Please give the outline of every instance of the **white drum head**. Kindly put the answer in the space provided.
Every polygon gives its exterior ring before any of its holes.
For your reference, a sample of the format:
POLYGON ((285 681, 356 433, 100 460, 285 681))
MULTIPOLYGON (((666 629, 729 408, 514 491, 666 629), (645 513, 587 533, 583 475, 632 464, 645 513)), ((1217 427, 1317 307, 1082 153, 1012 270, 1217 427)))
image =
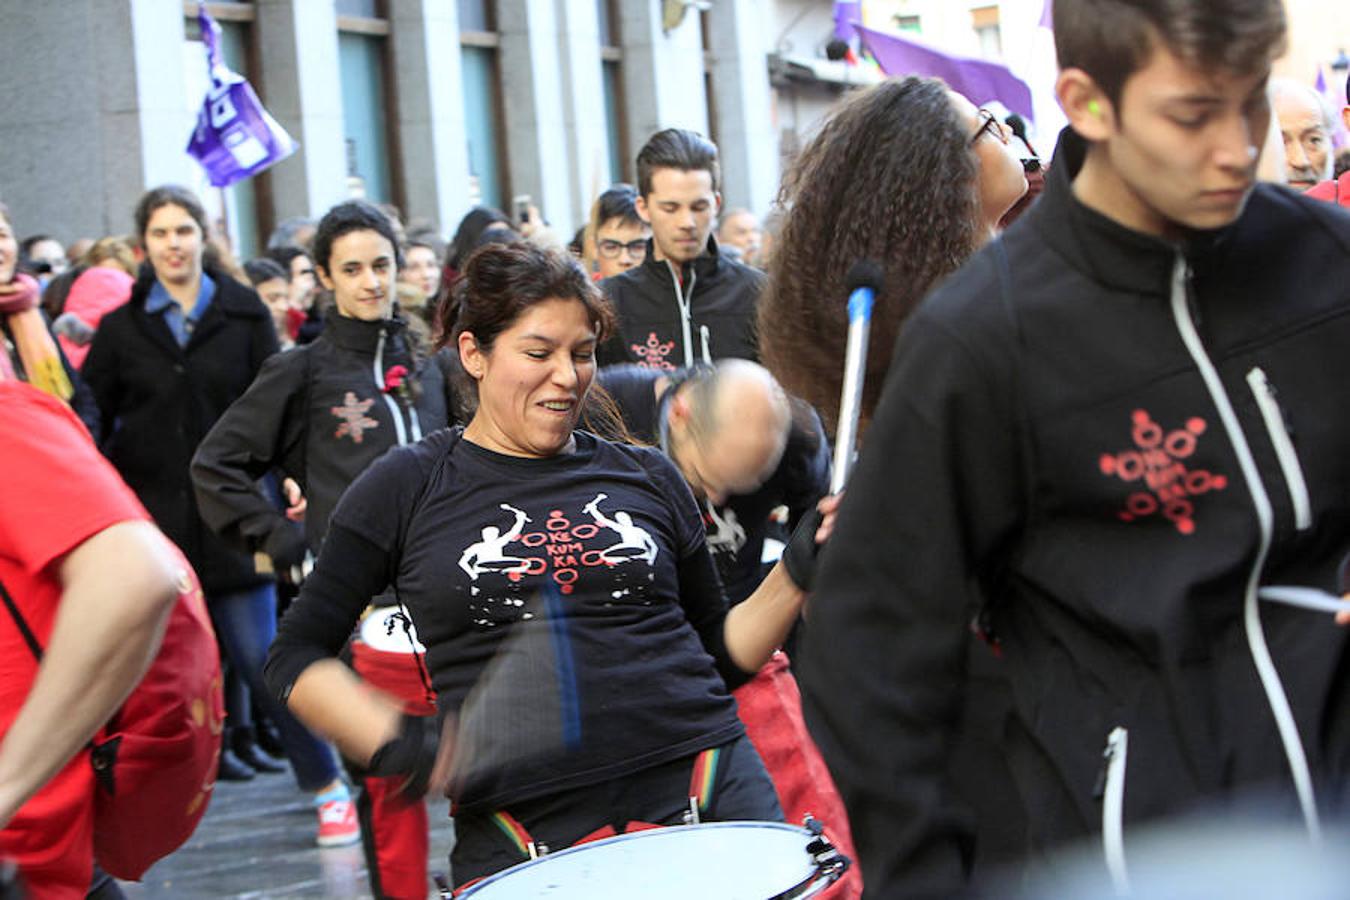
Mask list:
POLYGON ((376 607, 362 620, 359 631, 360 640, 374 649, 394 653, 425 653, 426 649, 417 638, 416 628, 409 621, 407 625, 409 632, 405 634, 404 623, 401 618, 390 621, 393 617, 401 615, 398 606, 376 607))
POLYGON ((518 900, 522 898, 586 898, 590 900, 689 900, 768 900, 798 886, 810 883, 818 868, 806 848, 815 837, 803 828, 772 822, 724 822, 656 829, 626 834, 567 849, 507 869, 470 888, 461 896, 481 900, 518 900))

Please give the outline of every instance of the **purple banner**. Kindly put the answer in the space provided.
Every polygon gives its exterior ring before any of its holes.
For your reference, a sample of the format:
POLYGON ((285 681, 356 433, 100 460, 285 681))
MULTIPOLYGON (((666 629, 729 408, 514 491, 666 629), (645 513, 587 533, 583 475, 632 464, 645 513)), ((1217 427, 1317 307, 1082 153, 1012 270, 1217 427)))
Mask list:
POLYGON ((862 5, 861 0, 837 0, 834 4, 834 37, 852 45, 853 39, 855 35, 854 26, 862 24, 862 5))
POLYGON ((960 57, 944 53, 916 41, 890 33, 878 31, 857 25, 856 30, 884 73, 889 76, 918 75, 941 78, 950 87, 978 105, 997 100, 1012 111, 1034 121, 1032 97, 1029 87, 1004 66, 987 61, 960 57))
POLYGON ((221 54, 219 26, 202 8, 198 16, 205 45, 211 86, 205 99, 186 151, 206 169, 211 186, 225 187, 256 174, 291 155, 298 145, 267 112, 246 80, 226 67, 221 54))

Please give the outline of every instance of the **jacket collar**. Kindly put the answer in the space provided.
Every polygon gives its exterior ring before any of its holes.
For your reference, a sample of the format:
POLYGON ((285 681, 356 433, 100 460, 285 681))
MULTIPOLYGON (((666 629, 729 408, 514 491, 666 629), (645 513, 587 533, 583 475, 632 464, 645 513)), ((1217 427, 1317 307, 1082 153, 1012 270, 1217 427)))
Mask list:
MULTIPOLYGON (((710 234, 704 252, 689 263, 684 264, 683 280, 687 282, 689 271, 691 267, 698 281, 706 280, 718 273, 727 263, 720 253, 715 237, 710 234)), ((647 251, 642 267, 658 277, 668 280, 673 280, 673 270, 666 260, 656 258, 654 238, 648 238, 647 251)))
POLYGON ((1073 193, 1072 184, 1085 160, 1089 143, 1067 126, 1060 134, 1052 165, 1047 173, 1045 190, 1028 216, 1049 246, 1098 283, 1113 289, 1143 293, 1167 292, 1177 252, 1181 252, 1198 268, 1206 268, 1226 242, 1235 225, 1212 231, 1188 232, 1178 243, 1132 230, 1083 204, 1073 193))
POLYGON ((377 347, 381 332, 385 333, 387 340, 402 333, 405 327, 405 321, 396 315, 390 318, 373 321, 368 321, 340 315, 335 308, 325 317, 323 335, 333 344, 344 349, 373 354, 377 347))

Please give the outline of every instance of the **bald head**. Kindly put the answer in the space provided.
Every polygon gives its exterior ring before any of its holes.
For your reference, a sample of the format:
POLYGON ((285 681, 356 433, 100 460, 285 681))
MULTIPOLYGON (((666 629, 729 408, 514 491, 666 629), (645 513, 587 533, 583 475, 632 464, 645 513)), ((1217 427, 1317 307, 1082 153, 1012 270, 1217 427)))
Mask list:
POLYGON ((1333 161, 1331 138, 1334 128, 1332 112, 1313 88, 1296 80, 1285 78, 1274 78, 1270 83, 1273 108, 1278 121, 1284 145, 1289 184, 1297 189, 1304 190, 1331 177, 1333 161))
POLYGON ((717 237, 719 244, 734 247, 740 250, 743 259, 748 262, 754 262, 762 244, 763 238, 763 230, 756 216, 747 209, 739 208, 725 212, 721 218, 717 237))
POLYGON ((785 393, 767 369, 750 361, 730 359, 719 361, 710 371, 683 383, 668 409, 671 453, 695 492, 705 495, 714 503, 722 503, 728 495, 749 493, 757 489, 777 468, 786 445, 791 419, 791 409, 785 393))

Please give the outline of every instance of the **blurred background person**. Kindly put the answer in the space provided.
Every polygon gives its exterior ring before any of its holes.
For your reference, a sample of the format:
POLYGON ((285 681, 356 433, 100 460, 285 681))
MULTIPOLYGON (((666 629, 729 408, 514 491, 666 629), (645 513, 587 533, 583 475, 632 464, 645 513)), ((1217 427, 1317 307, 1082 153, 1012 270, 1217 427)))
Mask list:
POLYGON ((638 214, 636 207, 637 191, 633 186, 621 183, 612 186, 600 194, 592 206, 589 227, 589 243, 583 245, 583 263, 598 281, 611 277, 639 265, 645 259, 651 230, 638 214), (586 259, 587 245, 592 256, 586 259))
POLYGON ((761 252, 764 232, 757 217, 749 209, 737 208, 726 212, 721 218, 717 234, 719 248, 735 255, 744 264, 762 268, 761 252))
POLYGON ((103 414, 101 448, 162 529, 184 552, 201 579, 211 617, 228 661, 259 698, 266 698, 301 789, 314 793, 321 846, 350 843, 360 839, 353 809, 332 750, 304 729, 261 685, 261 666, 276 626, 276 596, 272 572, 257 568, 253 558, 227 545, 201 520, 188 471, 196 448, 212 425, 248 387, 266 359, 279 349, 271 315, 255 293, 226 274, 208 250, 207 218, 199 199, 184 187, 162 186, 145 193, 136 207, 135 221, 145 258, 129 302, 104 317, 83 368, 103 414))
POLYGON ((1271 78, 1270 88, 1274 112, 1283 138, 1289 186, 1301 190, 1306 190, 1332 177, 1334 120, 1332 112, 1322 97, 1310 86, 1290 78, 1271 78))

